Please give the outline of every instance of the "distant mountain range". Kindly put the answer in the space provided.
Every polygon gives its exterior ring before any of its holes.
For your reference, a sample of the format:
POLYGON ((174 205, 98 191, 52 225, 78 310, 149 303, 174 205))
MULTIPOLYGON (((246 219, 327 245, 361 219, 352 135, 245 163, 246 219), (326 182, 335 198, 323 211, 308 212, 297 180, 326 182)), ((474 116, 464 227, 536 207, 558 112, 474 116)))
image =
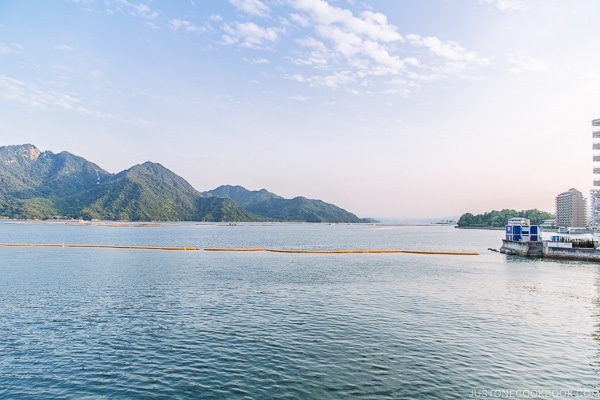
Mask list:
POLYGON ((233 222, 256 221, 283 221, 349 223, 370 222, 332 204, 300 197, 285 199, 266 190, 250 191, 240 186, 222 186, 206 192, 199 192, 185 180, 159 164, 150 162, 137 165, 116 174, 111 174, 95 164, 68 152, 55 154, 49 151, 40 152, 33 144, 0 147, 0 216, 11 218, 28 219, 68 218, 85 219, 141 221, 226 221, 233 222))

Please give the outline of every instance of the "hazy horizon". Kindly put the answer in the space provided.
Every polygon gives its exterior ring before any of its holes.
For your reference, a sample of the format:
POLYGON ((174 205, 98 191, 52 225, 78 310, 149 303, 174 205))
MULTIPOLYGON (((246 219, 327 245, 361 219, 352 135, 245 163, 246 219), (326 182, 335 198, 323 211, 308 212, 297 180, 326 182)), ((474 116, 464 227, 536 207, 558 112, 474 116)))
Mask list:
POLYGON ((56 2, 3 2, 0 6, 0 117, 3 122, 0 146, 31 143, 43 151, 74 153, 113 173, 147 161, 160 163, 203 192, 227 184, 254 190, 264 189, 286 198, 302 196, 334 204, 362 217, 393 219, 442 219, 503 209, 553 211, 555 196, 573 187, 588 197, 592 184, 592 119, 600 117, 600 55, 595 50, 600 39, 595 30, 600 3, 593 0, 558 1, 484 0, 461 1, 249 0, 168 2, 157 0, 68 0, 56 2))

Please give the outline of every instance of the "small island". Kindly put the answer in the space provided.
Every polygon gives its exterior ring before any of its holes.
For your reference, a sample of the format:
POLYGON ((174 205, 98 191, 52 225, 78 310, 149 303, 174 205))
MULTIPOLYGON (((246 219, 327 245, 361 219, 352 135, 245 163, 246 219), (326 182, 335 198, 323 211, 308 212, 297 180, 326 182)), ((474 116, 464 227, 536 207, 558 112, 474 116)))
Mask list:
POLYGON ((474 215, 470 213, 466 213, 461 216, 457 223, 457 228, 501 229, 505 229, 504 228, 510 218, 526 218, 530 220, 532 225, 542 225, 543 221, 554 218, 553 214, 535 209, 529 210, 518 211, 511 209, 504 209, 500 211, 494 210, 481 214, 474 215))

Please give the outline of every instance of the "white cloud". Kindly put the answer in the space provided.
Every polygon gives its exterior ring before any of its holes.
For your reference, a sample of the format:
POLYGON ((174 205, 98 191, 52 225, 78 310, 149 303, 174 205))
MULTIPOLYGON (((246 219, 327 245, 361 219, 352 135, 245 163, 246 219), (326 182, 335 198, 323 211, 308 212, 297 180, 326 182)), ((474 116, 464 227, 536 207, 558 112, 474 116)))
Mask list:
POLYGON ((327 87, 332 89, 336 89, 349 83, 355 81, 355 77, 353 75, 350 71, 340 71, 327 75, 322 75, 304 76, 300 74, 296 74, 289 77, 291 79, 301 83, 307 83, 314 87, 327 87))
POLYGON ((310 25, 310 21, 306 18, 296 13, 291 13, 290 16, 291 20, 301 26, 306 27, 310 25))
MULTIPOLYGON (((286 76, 294 76, 296 80, 314 85, 334 88, 351 84, 365 88, 382 79, 388 82, 435 80, 451 76, 469 77, 464 73, 478 67, 490 65, 489 60, 473 51, 469 51, 454 41, 443 41, 436 37, 413 34, 402 35, 396 26, 389 22, 386 15, 368 10, 356 13, 351 10, 332 5, 328 0, 286 0, 269 3, 270 7, 288 5, 292 8, 285 18, 280 18, 278 26, 262 27, 251 21, 233 21, 223 24, 223 34, 220 43, 224 45, 235 45, 252 49, 272 48, 284 34, 304 32, 306 36, 293 39, 296 46, 283 58, 289 61, 289 66, 299 71, 287 71, 286 76), (311 67, 313 71, 299 70, 304 67, 311 67)), ((231 4, 253 16, 264 17, 273 11, 261 0, 228 0, 231 4)), ((402 84, 403 93, 413 84, 402 84)))
POLYGON ((157 18, 159 14, 155 11, 150 8, 147 4, 141 3, 134 3, 127 0, 116 0, 117 4, 127 7, 132 15, 148 19, 152 19, 157 18))
POLYGON ((239 23, 227 24, 223 27, 226 34, 222 36, 223 43, 228 45, 237 44, 243 47, 252 48, 262 48, 277 41, 281 33, 285 32, 285 29, 281 28, 263 28, 251 22, 244 23, 239 23))
POLYGON ((394 25, 389 24, 385 15, 369 11, 365 11, 356 16, 349 10, 333 6, 322 0, 295 0, 292 4, 302 15, 292 13, 292 20, 304 26, 314 25, 314 31, 320 40, 312 37, 296 40, 300 46, 311 49, 309 53, 292 61, 297 65, 311 65, 322 69, 326 66, 330 67, 329 73, 319 79, 315 76, 310 79, 311 85, 321 84, 331 87, 361 80, 365 83, 364 78, 370 76, 379 76, 387 74, 401 74, 405 67, 403 60, 396 54, 397 46, 402 43, 403 39, 394 25))
POLYGON ((438 37, 424 37, 414 34, 410 34, 406 37, 413 46, 422 46, 428 49, 431 54, 456 62, 461 61, 466 63, 470 63, 478 65, 489 65, 490 61, 474 52, 468 52, 456 42, 452 41, 443 42, 438 37))
POLYGON ((337 25, 341 29, 369 39, 384 42, 391 42, 403 39, 397 31, 396 27, 388 23, 385 15, 368 11, 361 13, 361 18, 354 16, 351 11, 332 6, 324 0, 295 0, 292 5, 297 9, 307 12, 311 15, 318 26, 328 26, 337 25))
POLYGON ((269 15, 270 11, 269 7, 265 5, 262 1, 258 0, 228 0, 234 6, 253 16, 266 17, 269 15))
POLYGON ((197 26, 186 20, 173 19, 169 21, 169 26, 172 30, 177 31, 180 29, 182 29, 190 33, 195 33, 202 32, 206 30, 206 28, 198 26, 197 26))
POLYGON ((519 74, 525 72, 544 72, 548 71, 548 67, 547 63, 540 59, 531 56, 527 51, 521 51, 515 54, 511 54, 507 56, 507 62, 510 66, 509 71, 512 73, 519 74))
POLYGON ((269 64, 269 60, 265 58, 257 58, 259 59, 255 59, 249 60, 249 63, 253 65, 268 64, 269 64))
POLYGON ((493 5, 493 6, 502 11, 522 11, 527 10, 522 0, 480 0, 481 2, 493 5))
POLYGON ((423 81, 433 81, 453 76, 459 76, 465 79, 480 79, 467 74, 467 71, 470 71, 477 67, 487 66, 491 65, 490 60, 481 56, 475 52, 468 51, 456 42, 452 41, 443 41, 436 37, 425 37, 415 34, 410 34, 405 36, 409 44, 417 49, 422 48, 428 53, 417 58, 406 59, 406 64, 416 67, 409 75, 412 79, 423 81))

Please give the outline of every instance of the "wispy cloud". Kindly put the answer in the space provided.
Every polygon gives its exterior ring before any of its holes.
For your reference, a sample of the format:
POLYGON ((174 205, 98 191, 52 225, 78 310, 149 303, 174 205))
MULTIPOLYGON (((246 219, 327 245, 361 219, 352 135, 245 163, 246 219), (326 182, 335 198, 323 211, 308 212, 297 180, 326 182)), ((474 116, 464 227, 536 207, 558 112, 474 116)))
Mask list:
POLYGON ((15 43, 0 43, 0 55, 18 54, 22 54, 24 50, 23 46, 20 45, 15 43))
POLYGON ((18 103, 33 108, 46 111, 61 110, 76 113, 83 116, 98 119, 107 119, 118 120, 128 124, 137 125, 149 125, 148 121, 136 115, 116 115, 89 108, 84 105, 84 101, 75 94, 61 92, 54 90, 44 90, 32 84, 16 79, 4 75, 0 75, 0 102, 13 103, 18 103))
POLYGON ((62 52, 73 52, 74 50, 74 48, 68 45, 64 44, 59 44, 61 45, 55 45, 53 48, 62 52))
MULTIPOLYGON (((316 0, 228 0, 227 4, 242 12, 231 14, 214 14, 204 21, 199 21, 191 17, 169 19, 167 25, 171 30, 189 33, 205 33, 211 39, 224 46, 234 46, 250 50, 283 50, 280 56, 269 57, 269 62, 261 55, 255 58, 244 53, 243 58, 253 63, 260 63, 276 69, 285 77, 314 86, 323 86, 335 89, 342 87, 355 91, 381 84, 392 86, 380 90, 390 92, 398 91, 404 93, 419 82, 439 80, 452 76, 471 79, 470 74, 478 68, 491 65, 487 58, 465 48, 455 41, 407 32, 402 34, 398 27, 389 22, 386 15, 368 9, 357 12, 341 6, 342 1, 316 0), (212 36, 218 32, 219 37, 212 36)), ((159 24, 158 12, 151 9, 149 1, 111 0, 134 16, 153 20, 152 24, 159 24)), ((478 0, 503 10, 519 10, 523 7, 520 0, 478 0)))
POLYGON ((237 8, 253 16, 266 17, 270 14, 270 8, 263 3, 262 1, 258 0, 229 0, 230 3, 237 8))
POLYGON ((143 18, 149 19, 153 19, 159 16, 158 12, 151 9, 147 4, 131 2, 127 0, 116 0, 116 4, 126 7, 132 15, 143 18))
MULTIPOLYGON (((385 15, 368 11, 355 15, 349 10, 334 6, 323 0, 296 0, 291 3, 297 12, 290 15, 290 19, 302 27, 313 28, 313 35, 295 40, 297 44, 308 51, 291 61, 297 65, 309 65, 321 70, 325 74, 315 74, 298 80, 308 82, 312 85, 321 85, 334 88, 353 82, 365 82, 365 78, 369 76, 399 75, 405 68, 405 62, 397 53, 397 48, 404 40, 395 26, 389 24, 385 15)), ((299 75, 295 75, 297 81, 299 75)))
POLYGON ((222 37, 222 44, 231 45, 237 44, 243 47, 256 49, 268 46, 278 40, 280 34, 285 32, 285 28, 273 27, 264 28, 252 22, 225 24, 224 29, 225 34, 222 37))
POLYGON ((527 10, 522 0, 480 0, 480 2, 490 4, 502 11, 522 11, 527 10))
POLYGON ((514 54, 507 55, 507 62, 509 65, 509 70, 511 73, 518 74, 526 72, 544 72, 548 71, 548 64, 542 60, 534 57, 526 51, 521 51, 514 54))
POLYGON ((470 63, 478 65, 489 65, 490 63, 488 59, 481 57, 476 52, 469 52, 454 41, 447 41, 445 42, 436 37, 422 37, 415 34, 411 34, 406 37, 413 46, 422 46, 428 49, 431 54, 443 58, 453 61, 461 61, 466 63, 470 63))
POLYGON ((197 26, 186 20, 174 19, 173 19, 169 21, 169 27, 175 31, 176 31, 180 29, 184 30, 187 32, 196 33, 200 33, 206 31, 206 27, 197 26))
POLYGON ((254 65, 269 64, 269 60, 265 58, 255 58, 257 59, 247 60, 250 64, 254 65))
POLYGON ((356 15, 350 10, 334 6, 324 0, 295 0, 291 3, 298 13, 291 14, 290 19, 304 27, 314 27, 313 35, 302 39, 297 39, 296 44, 308 50, 291 62, 297 65, 309 65, 325 72, 307 77, 301 73, 292 75, 296 80, 334 88, 351 83, 367 87, 376 79, 386 78, 388 84, 394 87, 390 90, 406 93, 408 87, 414 87, 410 80, 435 80, 453 75, 457 76, 474 67, 486 66, 490 64, 488 59, 464 48, 454 41, 445 41, 433 36, 424 37, 417 34, 400 34, 397 27, 389 23, 385 15, 366 10, 356 15))
POLYGON ((76 111, 80 113, 97 117, 103 117, 105 115, 97 111, 87 109, 81 105, 81 100, 72 94, 60 93, 53 91, 44 91, 30 84, 16 79, 1 75, 0 78, 0 100, 6 102, 14 102, 23 104, 40 109, 49 109, 60 108, 68 110, 76 111))

